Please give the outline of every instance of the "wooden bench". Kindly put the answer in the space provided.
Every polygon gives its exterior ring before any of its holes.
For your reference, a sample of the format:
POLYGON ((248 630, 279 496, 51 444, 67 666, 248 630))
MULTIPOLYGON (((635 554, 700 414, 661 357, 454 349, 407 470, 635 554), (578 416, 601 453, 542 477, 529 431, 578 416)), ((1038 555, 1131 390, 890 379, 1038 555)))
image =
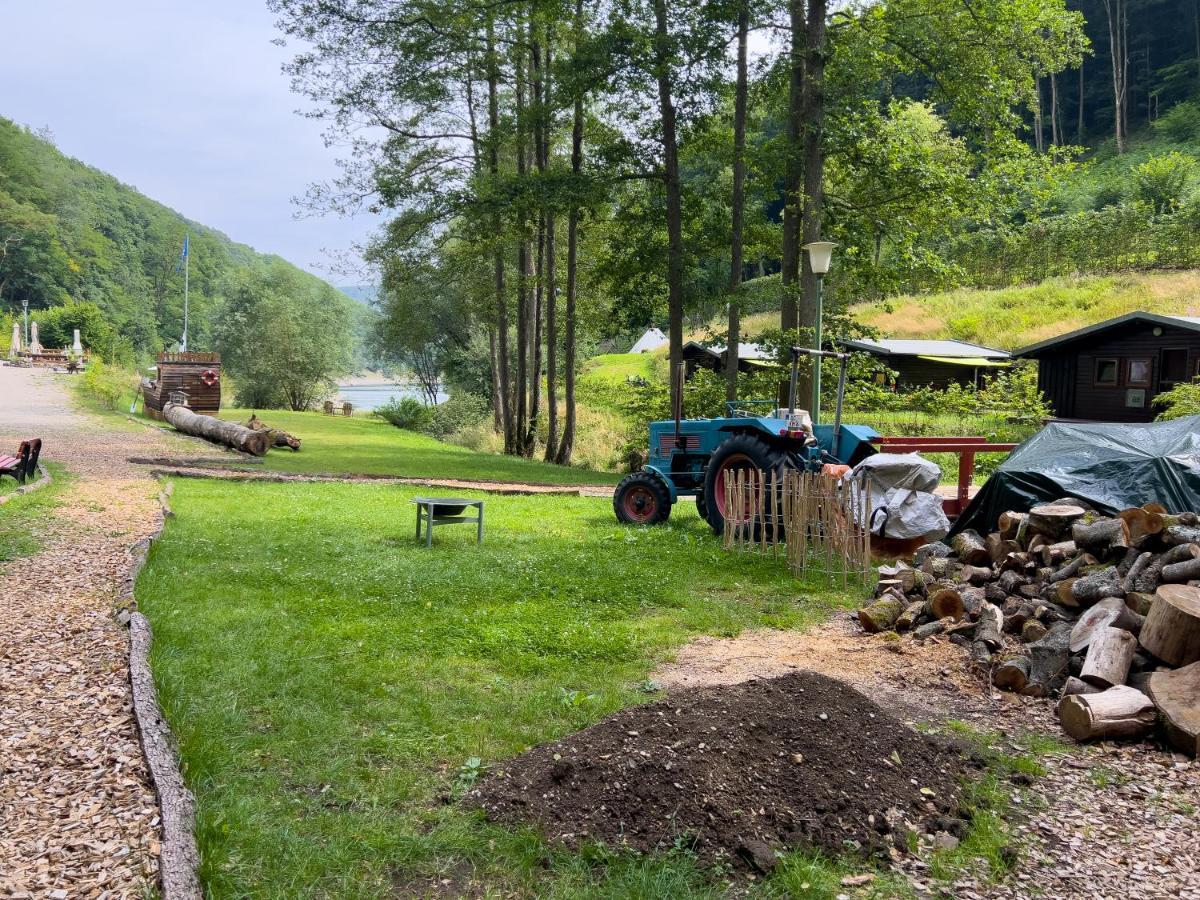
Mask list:
POLYGON ((7 475, 13 478, 20 484, 24 484, 37 470, 38 459, 42 443, 41 439, 36 438, 20 442, 16 456, 0 456, 0 477, 7 475))

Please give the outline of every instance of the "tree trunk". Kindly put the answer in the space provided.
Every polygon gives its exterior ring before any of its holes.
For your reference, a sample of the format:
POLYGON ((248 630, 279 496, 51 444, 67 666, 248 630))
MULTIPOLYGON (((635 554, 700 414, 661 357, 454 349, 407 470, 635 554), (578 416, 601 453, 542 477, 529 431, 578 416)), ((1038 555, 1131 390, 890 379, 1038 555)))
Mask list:
POLYGON ((1138 644, 1137 639, 1129 632, 1115 627, 1105 627, 1099 629, 1092 635, 1083 667, 1079 677, 1086 682, 1105 688, 1124 684, 1128 676, 1133 656, 1138 644))
MULTIPOLYGON (((541 401, 542 355, 542 326, 545 291, 546 237, 546 213, 544 205, 539 211, 537 237, 536 265, 532 308, 529 422, 525 442, 525 455, 530 458, 535 450, 541 401)), ((530 67, 531 95, 530 110, 533 120, 533 150, 534 162, 540 179, 545 175, 546 167, 545 101, 542 68, 541 46, 535 33, 535 18, 531 4, 529 32, 530 38, 530 67)))
POLYGON ((1042 83, 1040 78, 1035 78, 1034 132, 1035 142, 1035 148, 1039 154, 1044 152, 1044 128, 1042 106, 1042 83))
MULTIPOLYGON (((560 465, 569 465, 573 451, 576 425, 576 319, 578 268, 578 237, 580 213, 578 201, 573 199, 568 213, 567 256, 567 294, 565 311, 564 362, 565 415, 562 435, 556 460, 560 465)), ((574 184, 578 185, 582 172, 583 140, 584 131, 583 94, 577 89, 574 99, 571 150, 571 170, 574 184)), ((583 27, 583 0, 576 0, 575 13, 575 46, 577 50, 582 37, 583 27)))
POLYGON ((1062 135, 1059 120, 1059 109, 1057 83, 1055 72, 1051 72, 1049 76, 1051 92, 1051 112, 1050 110, 1052 144, 1056 147, 1061 146, 1064 141, 1062 135))
POLYGON ((1143 647, 1152 654, 1172 666, 1184 666, 1200 660, 1200 588, 1178 585, 1165 585, 1159 588, 1141 631, 1140 640, 1143 647))
MULTIPOLYGON (((515 386, 516 397, 514 430, 515 434, 515 454, 526 456, 526 435, 530 412, 528 406, 528 377, 529 373, 530 325, 529 321, 531 258, 528 230, 529 226, 524 209, 517 207, 518 250, 517 267, 517 319, 516 328, 517 356, 515 386)), ((527 144, 528 116, 526 109, 526 64, 521 29, 518 25, 515 37, 516 59, 514 66, 515 115, 516 140, 515 150, 517 185, 525 185, 528 173, 528 148, 527 144)))
POLYGON ((245 453, 260 457, 266 455, 273 442, 270 432, 263 430, 253 430, 236 423, 196 413, 181 404, 167 403, 163 409, 164 419, 180 432, 202 438, 245 453))
POLYGON ((858 615, 861 624, 869 634, 891 629, 904 610, 901 601, 893 596, 886 596, 859 610, 858 615))
POLYGON ((1126 152, 1126 130, 1127 116, 1126 111, 1128 91, 1127 83, 1129 63, 1127 45, 1128 27, 1126 5, 1126 0, 1102 0, 1106 13, 1108 29, 1114 93, 1114 133, 1118 155, 1126 152))
POLYGON ((677 375, 682 365, 683 309, 683 270, 682 205, 672 73, 673 66, 666 0, 654 0, 655 28, 654 49, 664 157, 664 180, 666 195, 666 221, 668 244, 667 276, 669 321, 669 351, 671 382, 671 406, 674 411, 682 408, 682 385, 677 375))
POLYGON ((547 251, 546 266, 546 328, 548 431, 547 444, 544 457, 547 462, 555 462, 558 452, 558 441, 557 344, 558 340, 557 325, 557 307, 556 220, 552 212, 547 215, 546 247, 547 251))
MULTIPOLYGON (((498 403, 504 438, 505 453, 516 453, 516 434, 512 415, 508 341, 509 337, 508 308, 503 247, 498 246, 494 252, 493 271, 496 312, 497 369, 498 395, 494 402, 498 403)), ((495 44, 494 26, 490 17, 487 24, 486 41, 488 92, 488 168, 493 181, 499 177, 499 156, 500 128, 498 91, 500 74, 495 44)), ((502 231, 500 216, 496 214, 493 224, 497 237, 502 231)))
POLYGON ((498 364, 498 354, 495 324, 488 326, 490 362, 490 377, 492 394, 493 422, 494 431, 498 434, 503 434, 503 421, 501 413, 501 393, 498 364))
MULTIPOLYGON (((829 0, 808 0, 807 41, 804 80, 803 184, 802 244, 822 240, 824 197, 824 120, 825 106, 824 81, 826 42, 826 16, 829 0)), ((819 276, 812 271, 809 253, 802 253, 801 290, 798 326, 815 334, 819 324, 819 276)), ((806 398, 812 396, 812 370, 820 361, 813 361, 812 366, 802 369, 797 392, 797 397, 806 398)), ((814 421, 819 415, 819 409, 812 411, 814 421)), ((818 408, 821 398, 816 398, 818 408)))
POLYGON ((804 88, 805 7, 804 0, 789 0, 788 6, 790 19, 789 78, 789 93, 786 132, 781 261, 781 328, 786 331, 797 329, 799 321, 798 293, 800 286, 800 217, 803 174, 802 139, 804 120, 804 88))
POLYGON ((1099 693, 1066 695, 1059 703, 1058 714, 1064 730, 1072 737, 1081 740, 1141 737, 1155 725, 1156 717, 1154 705, 1144 693, 1121 684, 1099 693))
POLYGON ((1170 672, 1155 672, 1148 677, 1147 692, 1162 716, 1168 740, 1174 748, 1195 757, 1200 753, 1200 661, 1170 672))
POLYGON ((728 315, 726 373, 726 399, 736 400, 740 334, 740 289, 743 265, 743 230, 745 183, 745 141, 748 82, 748 46, 749 12, 748 0, 739 6, 737 26, 737 65, 735 93, 733 133, 733 186, 731 202, 731 246, 728 315))
POLYGON ((1085 105, 1084 101, 1085 93, 1085 81, 1084 64, 1081 59, 1079 70, 1078 101, 1077 120, 1076 143, 1082 146, 1083 142, 1085 125, 1085 105))

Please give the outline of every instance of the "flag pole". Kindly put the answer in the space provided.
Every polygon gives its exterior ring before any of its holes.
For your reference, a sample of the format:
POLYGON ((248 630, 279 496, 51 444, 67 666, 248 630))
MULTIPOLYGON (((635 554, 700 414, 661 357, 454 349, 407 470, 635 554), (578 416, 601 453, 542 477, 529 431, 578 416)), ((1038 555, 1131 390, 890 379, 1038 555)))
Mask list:
POLYGON ((184 255, 184 269, 185 279, 184 302, 184 315, 182 345, 182 351, 186 352, 188 348, 189 278, 189 271, 190 259, 188 235, 185 232, 184 255))

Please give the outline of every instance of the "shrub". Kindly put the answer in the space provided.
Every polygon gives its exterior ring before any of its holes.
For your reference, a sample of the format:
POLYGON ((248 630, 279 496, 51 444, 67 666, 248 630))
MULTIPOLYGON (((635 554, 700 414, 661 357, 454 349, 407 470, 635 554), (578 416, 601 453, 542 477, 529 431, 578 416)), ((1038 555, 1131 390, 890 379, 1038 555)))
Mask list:
POLYGON ((133 376, 129 373, 106 364, 97 358, 93 358, 87 367, 83 377, 84 391, 106 409, 115 410, 126 392, 131 388, 133 376))
POLYGON ((116 333, 100 308, 93 303, 77 303, 55 307, 31 315, 31 319, 36 320, 39 327, 39 338, 43 346, 50 348, 68 348, 72 346, 74 329, 80 329, 82 344, 87 351, 102 356, 111 362, 116 333))
POLYGON ((1154 128, 1174 143, 1188 143, 1200 139, 1200 105, 1193 101, 1186 101, 1177 104, 1154 123, 1154 128))
POLYGON ((1153 156, 1132 169, 1138 199, 1151 205, 1156 213, 1161 214, 1175 208, 1182 199, 1196 163, 1195 158, 1173 151, 1166 154, 1153 156))
POLYGON ((491 404, 486 398, 464 392, 454 394, 442 403, 432 408, 429 421, 422 427, 422 431, 440 440, 445 440, 455 433, 488 421, 492 416, 491 404))
POLYGON ((1158 416, 1158 420, 1167 420, 1200 414, 1200 381, 1193 381, 1178 384, 1168 391, 1160 394, 1154 398, 1154 405, 1163 407, 1163 411, 1158 416))
POLYGON ((425 430, 433 418, 433 410, 413 397, 404 397, 399 399, 392 398, 385 404, 375 409, 372 414, 387 421, 394 426, 403 429, 417 431, 425 430))

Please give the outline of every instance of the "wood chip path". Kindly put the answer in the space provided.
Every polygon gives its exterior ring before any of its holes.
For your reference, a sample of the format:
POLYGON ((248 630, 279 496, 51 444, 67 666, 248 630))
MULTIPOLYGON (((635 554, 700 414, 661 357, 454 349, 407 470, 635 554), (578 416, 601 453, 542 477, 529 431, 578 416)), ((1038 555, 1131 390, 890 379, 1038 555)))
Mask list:
POLYGON ((146 470, 125 461, 132 451, 150 454, 197 452, 196 446, 164 434, 75 412, 63 376, 0 366, 0 449, 34 436, 44 438, 43 460, 64 465, 75 480, 65 488, 62 502, 39 527, 43 547, 36 555, 0 564, 0 898, 139 898, 153 894, 160 844, 158 808, 147 775, 132 714, 127 663, 128 635, 112 618, 112 603, 129 566, 128 548, 154 531, 159 521, 158 486, 146 470))

